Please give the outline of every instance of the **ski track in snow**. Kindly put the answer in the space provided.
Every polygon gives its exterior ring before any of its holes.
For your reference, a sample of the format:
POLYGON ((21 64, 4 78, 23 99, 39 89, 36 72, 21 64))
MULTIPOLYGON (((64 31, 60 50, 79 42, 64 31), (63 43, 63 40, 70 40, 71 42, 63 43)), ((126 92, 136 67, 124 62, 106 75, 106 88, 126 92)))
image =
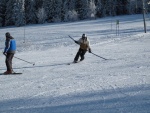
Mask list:
MULTIPOLYGON (((142 15, 132 15, 128 16, 121 16, 110 18, 102 18, 104 19, 82 21, 70 23, 63 23, 36 25, 30 25, 23 27, 8 27, 0 29, 0 36, 3 37, 8 30, 17 41, 17 51, 16 56, 31 62, 35 62, 35 66, 32 65, 14 58, 13 63, 14 70, 17 72, 23 72, 23 75, 7 76, 0 76, 0 113, 149 113, 150 109, 149 107, 150 103, 150 66, 149 62, 150 56, 150 45, 149 47, 150 39, 150 33, 143 34, 143 30, 142 15), (70 35, 76 40, 83 34, 81 33, 86 33, 91 42, 91 48, 94 53, 110 60, 104 60, 87 52, 85 56, 85 60, 76 64, 66 65, 72 62, 75 55, 79 47, 67 36, 70 35), (119 36, 116 36, 116 24, 115 26, 116 19, 120 19, 120 27, 119 36), (112 25, 112 31, 111 28, 111 23, 112 25)), ((5 60, 4 55, 0 54, 1 61, 0 66, 0 71, 5 72, 5 60)), ((0 38, 0 46, 2 52, 3 50, 5 38, 0 38)), ((150 31, 150 26, 148 22, 147 27, 147 31, 150 31)))

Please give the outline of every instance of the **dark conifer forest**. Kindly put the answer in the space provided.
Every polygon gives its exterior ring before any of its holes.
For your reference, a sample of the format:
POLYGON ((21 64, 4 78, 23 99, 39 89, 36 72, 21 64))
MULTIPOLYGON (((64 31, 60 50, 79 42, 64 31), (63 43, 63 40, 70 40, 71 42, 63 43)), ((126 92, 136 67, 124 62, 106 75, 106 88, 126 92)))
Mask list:
POLYGON ((45 23, 60 22, 79 21, 79 20, 92 19, 100 18, 110 16, 127 15, 138 14, 142 14, 144 10, 146 14, 147 13, 150 12, 150 7, 149 0, 0 0, 0 27, 9 26, 18 26, 16 27, 23 26, 29 24, 40 24, 45 23))

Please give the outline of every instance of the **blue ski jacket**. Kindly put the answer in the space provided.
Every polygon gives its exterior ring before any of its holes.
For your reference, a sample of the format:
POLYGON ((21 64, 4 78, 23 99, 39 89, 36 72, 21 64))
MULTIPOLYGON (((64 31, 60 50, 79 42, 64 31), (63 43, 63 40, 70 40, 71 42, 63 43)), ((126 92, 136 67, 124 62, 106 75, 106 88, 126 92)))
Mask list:
POLYGON ((6 39, 5 44, 4 54, 5 53, 15 53, 16 49, 16 42, 14 38, 13 37, 6 39))

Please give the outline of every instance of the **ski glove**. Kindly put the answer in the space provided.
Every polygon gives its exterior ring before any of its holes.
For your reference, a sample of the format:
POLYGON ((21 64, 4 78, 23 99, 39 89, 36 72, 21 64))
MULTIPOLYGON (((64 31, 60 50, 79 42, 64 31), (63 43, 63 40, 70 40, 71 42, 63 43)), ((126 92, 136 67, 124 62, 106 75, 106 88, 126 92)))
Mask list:
POLYGON ((75 41, 76 44, 78 44, 78 41, 75 41))
POLYGON ((5 52, 2 53, 6 56, 8 54, 5 52))
POLYGON ((89 49, 89 53, 91 53, 92 52, 90 48, 89 49))

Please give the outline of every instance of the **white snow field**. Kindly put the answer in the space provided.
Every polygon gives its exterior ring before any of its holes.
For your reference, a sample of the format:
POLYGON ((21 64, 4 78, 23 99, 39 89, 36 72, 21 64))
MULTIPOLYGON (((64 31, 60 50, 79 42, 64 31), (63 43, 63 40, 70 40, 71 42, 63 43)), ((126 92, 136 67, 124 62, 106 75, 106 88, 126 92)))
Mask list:
POLYGON ((28 63, 16 58, 13 59, 13 67, 15 72, 22 72, 22 75, 0 75, 0 113, 150 113, 150 20, 146 19, 147 33, 144 33, 144 28, 142 15, 131 15, 127 16, 110 17, 94 20, 90 20, 74 22, 60 23, 55 23, 36 25, 28 25, 24 27, 8 27, 0 28, 0 47, 1 51, 0 58, 0 73, 6 72, 5 57, 2 53, 5 41, 5 33, 10 32, 17 42, 17 51, 15 56, 31 63, 28 63), (72 39, 68 37, 68 35, 72 36, 76 41, 81 37, 84 32, 87 35, 91 43, 92 52, 102 57, 109 59, 108 61, 87 52, 85 56, 85 60, 76 64, 66 65, 72 62, 80 45, 75 44, 72 39), (116 27, 119 28, 119 35, 116 37, 116 27), (116 26, 116 20, 119 20, 120 24, 116 26), (33 67, 32 63, 36 63, 33 67))

